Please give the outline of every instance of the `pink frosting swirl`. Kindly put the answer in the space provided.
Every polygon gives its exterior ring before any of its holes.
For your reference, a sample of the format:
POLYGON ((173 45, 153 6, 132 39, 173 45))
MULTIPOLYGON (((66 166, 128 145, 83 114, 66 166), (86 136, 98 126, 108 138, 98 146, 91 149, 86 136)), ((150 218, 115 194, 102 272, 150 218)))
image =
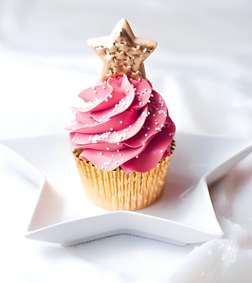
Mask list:
POLYGON ((80 93, 79 97, 84 100, 84 104, 78 108, 72 108, 76 119, 66 124, 66 129, 71 131, 70 136, 70 144, 73 149, 83 149, 79 157, 83 160, 89 161, 100 169, 110 171, 115 169, 120 166, 126 173, 134 171, 145 173, 153 168, 170 153, 170 147, 175 131, 175 126, 168 114, 168 110, 164 101, 160 94, 153 90, 151 85, 148 80, 142 79, 137 81, 124 75, 116 78, 111 78, 107 81, 98 83, 95 87, 87 89, 80 93))

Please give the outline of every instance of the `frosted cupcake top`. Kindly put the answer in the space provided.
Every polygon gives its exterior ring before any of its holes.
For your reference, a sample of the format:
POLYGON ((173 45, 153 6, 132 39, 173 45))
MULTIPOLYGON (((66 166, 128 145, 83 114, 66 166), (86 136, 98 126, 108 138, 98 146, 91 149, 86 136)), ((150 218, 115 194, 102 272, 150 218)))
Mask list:
MULTIPOLYGON (((126 43, 131 40, 131 45, 138 51, 137 55, 123 51, 122 56, 117 51, 116 59, 122 58, 123 63, 125 58, 135 63, 129 72, 126 68, 118 63, 111 70, 111 64, 108 64, 109 60, 106 56, 103 58, 104 62, 103 72, 101 76, 101 80, 96 86, 88 88, 78 95, 83 100, 83 104, 77 108, 72 108, 75 119, 66 125, 66 129, 71 131, 70 136, 70 144, 73 151, 84 161, 89 161, 98 168, 107 171, 113 170, 120 166, 127 173, 134 171, 139 172, 147 172, 153 168, 170 153, 171 142, 175 133, 175 126, 168 113, 168 110, 164 101, 160 94, 153 90, 151 83, 146 78, 142 61, 147 57, 145 55, 141 61, 137 56, 139 56, 139 50, 144 53, 143 47, 137 47, 134 42, 132 36, 125 42, 125 30, 122 26, 122 33, 117 26, 116 31, 119 36, 115 36, 113 46, 117 46, 119 51, 122 44, 125 50, 129 50, 126 43), (124 38, 123 42, 120 41, 120 36, 124 38), (138 70, 135 66, 138 61, 138 70)), ((145 53, 152 52, 154 44, 150 48, 145 50, 145 53)), ((106 41, 103 37, 103 44, 101 48, 106 49, 106 41)), ((125 19, 120 22, 125 25, 125 19)), ((98 43, 97 39, 91 43, 98 43)), ((144 42, 150 46, 149 41, 144 42)))

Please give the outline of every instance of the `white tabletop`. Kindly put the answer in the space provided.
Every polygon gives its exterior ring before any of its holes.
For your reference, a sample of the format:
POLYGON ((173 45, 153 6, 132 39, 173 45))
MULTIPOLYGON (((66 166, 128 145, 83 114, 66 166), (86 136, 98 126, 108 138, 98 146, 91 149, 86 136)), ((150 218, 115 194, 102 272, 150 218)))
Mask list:
MULTIPOLYGON (((136 36, 155 40, 160 44, 145 64, 147 76, 153 83, 154 88, 165 98, 169 111, 179 131, 205 135, 221 135, 232 137, 252 138, 252 4, 248 1, 235 0, 221 1, 105 1, 55 1, 13 1, 0 1, 0 140, 63 133, 64 124, 72 118, 70 107, 78 102, 77 95, 96 81, 101 61, 86 43, 89 38, 109 35, 117 21, 124 17, 128 20, 136 36)), ((0 211, 2 228, 1 239, 1 257, 4 261, 4 267, 0 274, 6 282, 113 282, 219 282, 224 283, 251 282, 252 274, 252 210, 251 206, 252 168, 252 156, 250 155, 236 166, 228 175, 211 187, 211 194, 216 214, 225 234, 223 239, 216 239, 200 245, 177 246, 149 239, 127 235, 114 236, 68 248, 24 239, 24 234, 38 195, 37 187, 18 172, 8 170, 8 164, 0 162, 0 211)))

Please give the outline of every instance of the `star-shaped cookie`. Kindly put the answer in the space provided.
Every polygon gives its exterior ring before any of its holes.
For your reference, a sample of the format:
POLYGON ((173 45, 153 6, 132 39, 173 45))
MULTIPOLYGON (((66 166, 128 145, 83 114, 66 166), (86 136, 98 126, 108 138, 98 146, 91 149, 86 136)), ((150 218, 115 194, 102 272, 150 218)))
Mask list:
POLYGON ((96 38, 88 40, 88 43, 93 49, 101 58, 103 61, 103 67, 101 75, 99 80, 104 81, 108 79, 108 78, 126 74, 133 78, 133 79, 146 78, 144 66, 143 61, 148 58, 157 46, 157 42, 150 40, 138 38, 134 35, 129 24, 126 19, 123 19, 118 22, 110 36, 106 37, 96 38))

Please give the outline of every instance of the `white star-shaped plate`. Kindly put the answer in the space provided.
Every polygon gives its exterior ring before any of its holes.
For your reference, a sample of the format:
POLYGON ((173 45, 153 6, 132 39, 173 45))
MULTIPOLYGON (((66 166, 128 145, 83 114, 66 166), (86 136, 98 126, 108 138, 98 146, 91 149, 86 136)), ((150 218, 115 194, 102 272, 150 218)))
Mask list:
POLYGON ((182 133, 177 133, 175 138, 176 142, 176 149, 170 167, 164 191, 160 199, 154 204, 147 208, 136 211, 107 211, 97 207, 88 201, 85 197, 75 164, 69 146, 67 135, 57 135, 7 140, 1 142, 5 145, 0 146, 0 152, 7 151, 8 158, 12 158, 16 167, 40 188, 39 196, 25 236, 30 239, 65 245, 71 245, 119 233, 128 233, 181 245, 204 242, 217 237, 222 237, 223 233, 217 220, 214 212, 208 190, 208 185, 227 173, 230 169, 252 151, 252 146, 248 140, 211 136, 201 136, 182 133), (19 154, 14 153, 10 148, 19 154))

